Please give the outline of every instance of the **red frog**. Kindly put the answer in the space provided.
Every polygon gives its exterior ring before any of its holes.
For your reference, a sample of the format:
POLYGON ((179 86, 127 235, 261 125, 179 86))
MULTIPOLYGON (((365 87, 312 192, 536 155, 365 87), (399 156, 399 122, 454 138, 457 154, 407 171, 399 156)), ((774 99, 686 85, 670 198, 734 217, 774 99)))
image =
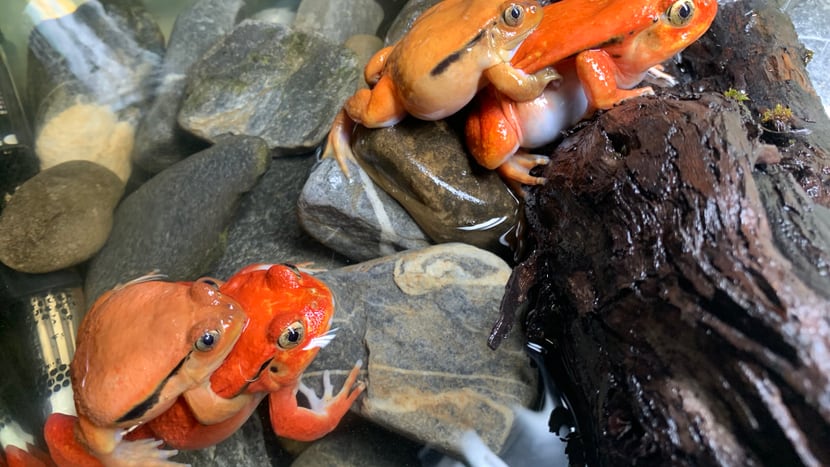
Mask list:
POLYGON ((251 320, 233 350, 211 377, 211 388, 217 397, 238 401, 241 407, 235 412, 218 416, 225 419, 214 423, 201 422, 194 416, 191 405, 182 398, 171 409, 148 424, 153 432, 171 446, 180 449, 198 449, 221 442, 239 428, 265 396, 269 397, 272 428, 280 436, 305 441, 317 439, 332 431, 365 387, 363 382, 356 383, 361 364, 354 365, 338 395, 333 395, 329 372, 324 373, 324 397, 319 399, 301 380, 302 375, 322 347, 334 338, 334 330, 330 330, 334 309, 334 301, 331 292, 323 282, 291 265, 254 264, 243 268, 220 287, 221 293, 234 298, 245 310, 251 320), (303 393, 310 402, 311 409, 298 406, 296 396, 298 391, 303 393))
POLYGON ((115 288, 100 297, 84 317, 78 330, 77 347, 70 369, 77 417, 55 413, 47 420, 44 433, 53 460, 60 466, 155 466, 178 465, 166 459, 176 452, 157 449, 161 441, 125 439, 125 435, 165 412, 182 396, 199 400, 210 397, 210 376, 226 358, 248 321, 241 306, 220 291, 218 282, 208 278, 189 283, 160 281, 161 276, 146 276, 115 288))
POLYGON ((626 99, 654 93, 650 86, 635 88, 648 73, 673 82, 671 77, 661 72, 658 66, 698 39, 709 27, 717 11, 717 0, 564 0, 545 6, 541 23, 520 46, 511 60, 513 65, 529 73, 554 65, 564 75, 560 88, 549 87, 535 100, 519 103, 495 89, 489 89, 481 93, 475 109, 469 114, 466 127, 467 144, 474 157, 484 167, 498 170, 505 179, 527 184, 542 184, 545 178, 531 176, 528 171, 535 166, 548 163, 547 157, 518 150, 522 147, 538 147, 553 141, 559 132, 598 109, 608 109, 626 99))

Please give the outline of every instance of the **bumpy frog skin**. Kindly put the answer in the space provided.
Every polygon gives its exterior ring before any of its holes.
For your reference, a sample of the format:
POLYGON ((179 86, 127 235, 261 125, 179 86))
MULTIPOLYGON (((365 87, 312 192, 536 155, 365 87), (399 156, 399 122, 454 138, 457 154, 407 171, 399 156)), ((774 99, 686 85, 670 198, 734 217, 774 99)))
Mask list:
POLYGON ((153 440, 125 441, 124 434, 165 412, 184 394, 210 391, 209 378, 229 353, 245 327, 247 319, 242 307, 220 291, 218 281, 206 279, 190 283, 176 283, 157 280, 158 276, 148 276, 118 287, 100 297, 83 319, 78 332, 77 347, 70 370, 78 418, 56 415, 48 420, 44 432, 52 456, 58 465, 96 465, 89 454, 106 466, 152 466, 179 465, 166 459, 176 451, 158 450, 159 443, 153 440), (74 438, 67 433, 67 425, 74 428, 74 438))
POLYGON ((547 157, 518 151, 520 147, 536 147, 552 142, 560 131, 597 109, 608 109, 626 99, 654 93, 651 87, 634 88, 648 73, 673 82, 670 76, 660 72, 658 65, 672 57, 698 39, 709 27, 717 11, 717 0, 564 0, 544 7, 544 16, 539 26, 521 45, 512 59, 512 64, 530 73, 547 66, 555 65, 564 77, 561 87, 556 89, 550 87, 535 100, 520 103, 495 89, 482 92, 475 108, 468 116, 466 131, 468 148, 479 163, 486 168, 497 169, 505 179, 527 184, 542 184, 546 179, 529 175, 531 167, 549 162, 547 157), (569 112, 566 118, 557 118, 562 111, 569 112))
POLYGON ((362 382, 355 385, 360 365, 353 367, 339 394, 332 395, 328 372, 324 373, 325 396, 321 399, 301 383, 302 374, 318 353, 334 336, 330 329, 334 306, 332 293, 324 283, 291 265, 280 264, 276 265, 256 264, 244 268, 232 276, 221 288, 222 293, 235 299, 246 311, 250 319, 249 324, 224 362, 211 376, 211 387, 217 396, 246 402, 239 410, 221 422, 210 424, 201 423, 193 416, 191 408, 182 398, 169 410, 148 424, 153 432, 171 446, 181 449, 198 449, 221 442, 240 427, 265 396, 269 397, 272 426, 277 435, 299 440, 317 439, 332 431, 365 387, 362 382), (311 403, 311 409, 299 407, 295 397, 301 390, 311 403))
POLYGON ((559 78, 553 68, 541 67, 532 73, 526 73, 509 64, 513 51, 542 20, 542 9, 535 0, 444 0, 425 11, 414 23, 410 31, 395 45, 381 49, 368 63, 364 72, 366 82, 373 88, 359 90, 347 101, 335 120, 330 134, 326 155, 334 155, 346 174, 345 160, 352 156, 349 141, 352 125, 356 122, 371 128, 391 126, 403 119, 408 113, 420 119, 437 120, 455 113, 471 101, 477 91, 489 83, 516 101, 525 101, 537 97, 548 83, 559 78))

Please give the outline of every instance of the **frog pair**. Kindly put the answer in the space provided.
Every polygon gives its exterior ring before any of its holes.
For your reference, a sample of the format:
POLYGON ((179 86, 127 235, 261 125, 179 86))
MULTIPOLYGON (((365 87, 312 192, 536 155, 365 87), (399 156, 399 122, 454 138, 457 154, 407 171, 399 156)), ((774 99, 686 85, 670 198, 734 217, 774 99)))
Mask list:
POLYGON ((220 442, 239 428, 265 396, 269 397, 272 427, 279 435, 300 440, 314 440, 331 431, 363 390, 363 383, 356 384, 360 363, 352 369, 340 393, 332 396, 328 373, 324 374, 326 393, 321 400, 301 383, 301 375, 321 349, 334 337, 330 327, 335 305, 331 292, 322 282, 290 265, 251 265, 239 271, 226 282, 203 278, 192 283, 163 281, 159 276, 146 276, 108 291, 95 302, 80 325, 71 374, 78 417, 53 413, 43 430, 52 457, 59 466, 150 466, 177 465, 167 459, 177 451, 158 449, 163 442, 174 449, 198 449, 220 442), (296 392, 302 391, 311 402, 312 409, 297 406, 296 392))
POLYGON ((423 13, 400 42, 379 51, 365 68, 365 80, 373 88, 360 90, 348 100, 333 125, 326 154, 335 156, 346 174, 345 159, 352 157, 348 142, 353 121, 372 128, 394 125, 408 113, 425 120, 438 120, 463 109, 488 83, 468 116, 465 133, 469 150, 483 167, 498 170, 504 179, 526 184, 542 184, 546 179, 530 175, 531 168, 549 161, 545 156, 531 154, 519 148, 540 146, 555 140, 559 132, 598 109, 607 109, 628 98, 654 93, 650 87, 634 88, 648 73, 671 79, 657 67, 699 38, 712 22, 717 10, 717 0, 564 0, 541 7, 533 0, 444 0, 423 13))

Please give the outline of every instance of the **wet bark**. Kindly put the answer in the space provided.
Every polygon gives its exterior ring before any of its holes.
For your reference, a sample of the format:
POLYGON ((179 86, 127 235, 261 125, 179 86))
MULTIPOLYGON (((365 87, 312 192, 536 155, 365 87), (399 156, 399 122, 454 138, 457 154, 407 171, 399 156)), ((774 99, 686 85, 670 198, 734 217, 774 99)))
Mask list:
POLYGON ((531 254, 515 269, 502 304, 502 317, 490 339, 493 347, 510 328, 513 316, 526 309, 523 325, 529 339, 547 345, 548 361, 574 412, 585 459, 591 465, 830 465, 830 334, 830 211, 828 205, 828 156, 830 125, 798 59, 803 48, 790 44, 775 12, 757 1, 723 4, 713 29, 696 50, 687 50, 681 63, 694 79, 685 85, 694 95, 677 90, 626 102, 578 128, 556 148, 543 174, 550 182, 528 191, 526 211, 531 254), (797 116, 783 125, 761 121, 762 112, 780 102, 797 116), (745 90, 751 100, 740 104, 721 95, 729 87, 745 90), (775 23, 775 38, 755 35, 769 32, 775 23))
POLYGON ((783 156, 781 166, 792 174, 812 199, 830 208, 830 121, 809 78, 806 67, 812 53, 799 42, 790 18, 775 6, 776 2, 764 0, 745 0, 720 5, 716 18, 709 30, 703 37, 684 51, 675 71, 676 75, 684 78, 686 84, 675 90, 724 92, 731 88, 745 92, 748 98, 744 103, 755 120, 760 122, 765 111, 781 106, 792 111, 793 118, 787 122, 768 122, 763 124, 765 131, 761 138, 778 145, 783 156), (783 124, 783 128, 774 128, 777 124, 783 124))

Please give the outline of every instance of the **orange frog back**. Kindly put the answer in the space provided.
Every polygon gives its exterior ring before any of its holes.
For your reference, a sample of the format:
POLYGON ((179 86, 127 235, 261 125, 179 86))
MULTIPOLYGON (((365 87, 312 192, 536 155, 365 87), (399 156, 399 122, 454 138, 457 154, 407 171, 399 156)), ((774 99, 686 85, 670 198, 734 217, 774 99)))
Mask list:
POLYGON ((557 63, 582 51, 601 48, 610 52, 621 51, 629 63, 639 61, 636 54, 646 55, 641 60, 655 61, 650 57, 653 51, 664 57, 673 55, 701 36, 708 28, 715 16, 717 9, 717 0, 563 0, 543 7, 544 14, 539 25, 525 40, 517 50, 511 61, 514 66, 530 73, 557 63), (695 18, 684 25, 687 18, 695 18), (652 38, 660 41, 652 45, 652 38))

